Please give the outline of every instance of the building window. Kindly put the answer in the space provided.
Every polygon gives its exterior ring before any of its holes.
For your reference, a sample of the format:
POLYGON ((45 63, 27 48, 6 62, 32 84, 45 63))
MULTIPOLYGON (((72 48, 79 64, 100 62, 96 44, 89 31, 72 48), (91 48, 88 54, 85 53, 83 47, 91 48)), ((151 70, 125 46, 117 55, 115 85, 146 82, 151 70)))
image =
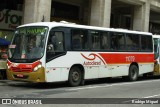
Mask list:
POLYGON ((0 3, 1 1, 0 6, 0 11, 4 9, 17 10, 18 10, 22 11, 24 2, 24 0, 1 0, 0 3))
POLYGON ((69 4, 66 4, 58 2, 54 2, 56 1, 52 2, 51 17, 62 18, 73 20, 79 20, 79 16, 80 8, 81 7, 69 4))

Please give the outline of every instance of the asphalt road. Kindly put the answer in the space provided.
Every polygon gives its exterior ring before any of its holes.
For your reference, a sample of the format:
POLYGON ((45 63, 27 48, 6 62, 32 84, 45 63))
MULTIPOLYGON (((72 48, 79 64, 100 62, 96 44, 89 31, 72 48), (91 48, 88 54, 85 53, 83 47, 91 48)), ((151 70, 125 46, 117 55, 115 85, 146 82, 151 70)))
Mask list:
MULTIPOLYGON (((135 106, 154 107, 159 107, 160 105, 160 98, 159 100, 157 105, 156 102, 158 97, 159 99, 160 97, 160 76, 156 77, 139 78, 139 80, 134 82, 129 82, 120 78, 96 80, 92 80, 85 82, 87 83, 83 86, 75 87, 69 87, 64 83, 47 83, 39 84, 22 82, 5 80, 0 80, 0 98, 36 98, 34 99, 43 98, 50 98, 47 100, 52 102, 56 104, 55 106, 59 107, 61 103, 65 105, 62 106, 66 107, 70 107, 75 105, 78 106, 83 106, 80 104, 84 104, 87 107, 92 105, 93 106, 99 107, 99 105, 104 106, 107 102, 108 106, 116 107, 120 106, 124 107, 123 103, 127 107, 135 106), (148 104, 141 104, 148 99, 152 99, 153 101, 148 104), (50 100, 54 100, 57 102, 53 102, 50 100), (69 103, 73 104, 71 106, 66 104, 71 104, 69 103), (156 104, 149 104, 151 103, 155 103, 156 104), (54 99, 49 99, 51 98, 56 98, 54 99), (56 99, 59 98, 61 99, 56 99)), ((51 105, 46 105, 49 106, 53 106, 51 105)))

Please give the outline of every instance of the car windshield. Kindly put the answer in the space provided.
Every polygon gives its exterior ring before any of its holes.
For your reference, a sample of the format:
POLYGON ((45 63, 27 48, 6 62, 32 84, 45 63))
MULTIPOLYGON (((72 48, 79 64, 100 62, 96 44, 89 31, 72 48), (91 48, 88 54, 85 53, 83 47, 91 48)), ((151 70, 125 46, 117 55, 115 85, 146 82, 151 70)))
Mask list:
POLYGON ((16 30, 14 35, 10 46, 9 47, 8 54, 8 58, 11 60, 18 60, 18 62, 21 62, 21 60, 25 61, 30 60, 31 62, 35 60, 39 59, 43 56, 44 52, 45 42, 45 35, 47 34, 48 28, 46 27, 21 27, 16 30))

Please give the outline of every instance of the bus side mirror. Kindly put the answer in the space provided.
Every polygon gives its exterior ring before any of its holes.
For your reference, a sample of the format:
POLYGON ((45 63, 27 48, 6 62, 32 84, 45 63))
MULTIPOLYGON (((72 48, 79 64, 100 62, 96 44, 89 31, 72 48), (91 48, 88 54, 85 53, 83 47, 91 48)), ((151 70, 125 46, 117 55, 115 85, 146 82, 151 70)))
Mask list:
POLYGON ((1 56, 2 59, 7 59, 7 54, 5 53, 4 52, 1 56))

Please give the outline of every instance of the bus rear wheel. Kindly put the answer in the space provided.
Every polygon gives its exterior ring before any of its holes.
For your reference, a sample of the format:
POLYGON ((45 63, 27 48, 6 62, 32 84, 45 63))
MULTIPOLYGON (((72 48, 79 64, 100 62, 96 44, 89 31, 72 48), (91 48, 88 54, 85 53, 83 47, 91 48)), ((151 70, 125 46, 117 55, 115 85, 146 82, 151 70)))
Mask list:
POLYGON ((82 80, 82 74, 81 70, 77 67, 72 67, 69 73, 69 80, 68 78, 69 85, 73 87, 76 86, 80 85, 80 84, 82 80))
POLYGON ((132 81, 136 81, 138 78, 138 67, 135 65, 131 65, 129 69, 129 80, 132 81))

